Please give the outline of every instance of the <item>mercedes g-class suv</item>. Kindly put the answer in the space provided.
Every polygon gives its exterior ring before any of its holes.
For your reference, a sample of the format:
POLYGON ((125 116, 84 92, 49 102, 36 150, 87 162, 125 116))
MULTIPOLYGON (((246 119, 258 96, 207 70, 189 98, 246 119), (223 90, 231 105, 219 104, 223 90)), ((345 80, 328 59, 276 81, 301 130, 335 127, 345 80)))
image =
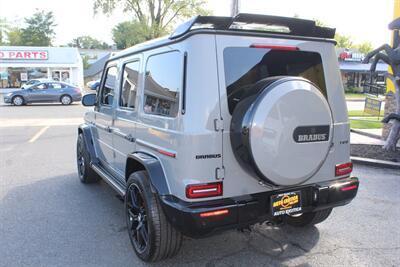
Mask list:
POLYGON ((346 104, 335 51, 334 29, 317 26, 314 21, 292 18, 258 15, 240 14, 233 17, 198 16, 178 27, 170 36, 141 44, 120 52, 109 59, 105 66, 97 94, 85 95, 82 102, 86 106, 94 106, 94 111, 85 113, 85 123, 78 128, 77 161, 80 180, 84 183, 97 182, 101 177, 124 198, 126 219, 130 239, 137 256, 145 261, 156 261, 176 255, 181 245, 183 236, 200 237, 222 230, 235 228, 240 229, 262 222, 281 223, 302 227, 322 222, 330 215, 332 208, 347 204, 355 197, 359 184, 358 179, 350 176, 352 169, 349 153, 349 127, 346 104))

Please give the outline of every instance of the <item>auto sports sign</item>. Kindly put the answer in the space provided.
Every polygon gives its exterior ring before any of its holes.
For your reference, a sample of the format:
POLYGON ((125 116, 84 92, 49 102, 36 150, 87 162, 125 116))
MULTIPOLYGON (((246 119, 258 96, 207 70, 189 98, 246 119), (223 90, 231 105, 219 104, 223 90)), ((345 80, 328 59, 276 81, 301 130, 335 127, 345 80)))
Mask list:
POLYGON ((33 50, 0 50, 0 60, 47 60, 48 58, 48 51, 42 50, 43 51, 33 50))

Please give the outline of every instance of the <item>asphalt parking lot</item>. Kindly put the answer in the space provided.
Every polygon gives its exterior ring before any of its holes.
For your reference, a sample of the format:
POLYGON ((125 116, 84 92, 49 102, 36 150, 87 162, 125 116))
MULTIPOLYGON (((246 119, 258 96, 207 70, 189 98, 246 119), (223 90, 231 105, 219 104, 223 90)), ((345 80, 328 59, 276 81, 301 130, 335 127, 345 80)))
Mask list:
MULTIPOLYGON (((63 106, 57 105, 35 105, 20 107, 0 106, 0 266, 147 266, 136 258, 130 244, 125 225, 122 203, 104 182, 93 185, 84 185, 79 182, 76 172, 75 158, 76 127, 82 120, 82 116, 86 109, 79 105, 63 106)), ((358 196, 350 205, 335 209, 327 221, 315 227, 303 229, 262 225, 255 226, 252 232, 229 231, 209 238, 197 240, 185 238, 181 252, 174 258, 151 266, 333 266, 400 266, 400 260, 400 193, 400 173, 395 170, 387 170, 355 165, 354 175, 360 178, 361 184, 358 196)))

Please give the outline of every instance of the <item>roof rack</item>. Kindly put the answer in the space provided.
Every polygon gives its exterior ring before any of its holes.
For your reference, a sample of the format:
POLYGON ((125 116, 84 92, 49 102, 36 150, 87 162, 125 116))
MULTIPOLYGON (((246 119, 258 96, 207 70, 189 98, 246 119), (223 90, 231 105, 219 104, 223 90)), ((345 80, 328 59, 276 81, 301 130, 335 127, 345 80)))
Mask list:
POLYGON ((240 13, 234 17, 210 16, 197 16, 184 23, 177 27, 175 31, 170 35, 169 39, 174 39, 182 36, 194 29, 208 29, 221 30, 244 31, 255 31, 260 32, 280 34, 300 36, 334 39, 335 32, 335 28, 322 27, 316 25, 315 21, 302 19, 276 16, 240 13), (255 28, 246 29, 245 27, 255 25, 255 28), (263 30, 263 26, 268 28, 264 29, 263 30))

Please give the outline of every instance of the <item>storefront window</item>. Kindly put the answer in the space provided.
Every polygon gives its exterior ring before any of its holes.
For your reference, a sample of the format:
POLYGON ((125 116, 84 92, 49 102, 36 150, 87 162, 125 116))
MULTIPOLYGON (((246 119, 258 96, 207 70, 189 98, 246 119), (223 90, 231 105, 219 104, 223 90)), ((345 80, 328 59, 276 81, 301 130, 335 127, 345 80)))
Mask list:
POLYGON ((0 71, 0 77, 1 79, 0 84, 0 88, 20 88, 23 84, 32 79, 47 78, 47 68, 14 68, 10 67, 8 68, 1 68, 0 71))

